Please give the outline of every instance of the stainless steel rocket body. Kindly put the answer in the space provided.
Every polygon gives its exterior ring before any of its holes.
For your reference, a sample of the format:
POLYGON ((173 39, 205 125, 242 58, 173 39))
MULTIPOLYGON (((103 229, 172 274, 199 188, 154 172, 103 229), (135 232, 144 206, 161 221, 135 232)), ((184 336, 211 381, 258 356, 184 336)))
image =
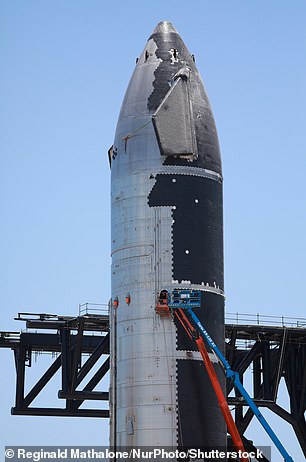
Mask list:
POLYGON ((225 425, 210 383, 198 352, 185 333, 171 318, 158 316, 155 309, 157 296, 162 289, 193 288, 201 289, 202 305, 197 314, 220 347, 224 346, 223 245, 222 205, 222 178, 219 148, 214 120, 202 82, 192 57, 171 23, 161 22, 155 29, 138 60, 123 101, 111 155, 112 253, 111 363, 110 409, 111 413, 111 446, 225 446, 226 438, 225 425))

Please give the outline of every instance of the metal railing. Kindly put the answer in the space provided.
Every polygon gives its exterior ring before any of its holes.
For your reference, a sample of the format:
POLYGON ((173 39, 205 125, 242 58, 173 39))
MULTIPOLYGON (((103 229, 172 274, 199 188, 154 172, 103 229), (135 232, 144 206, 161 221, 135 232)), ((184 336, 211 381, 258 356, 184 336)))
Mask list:
POLYGON ((96 316, 103 315, 108 315, 109 309, 109 308, 108 304, 104 303, 91 303, 85 302, 87 303, 79 304, 79 316, 90 315, 98 315, 96 316))
MULTIPOLYGON (((285 316, 267 315, 256 313, 248 313, 226 312, 225 317, 225 321, 227 324, 254 325, 263 325, 279 327, 306 328, 306 318, 302 318, 285 316)), ((107 316, 109 313, 109 303, 93 303, 88 302, 79 304, 79 316, 107 316)), ((31 313, 19 312, 17 317, 13 318, 16 320, 23 321, 52 321, 60 317, 54 314, 46 313, 31 313)))
POLYGON ((267 325, 279 327, 295 327, 306 328, 306 318, 302 318, 282 316, 264 315, 258 313, 254 314, 246 313, 234 313, 228 312, 225 316, 225 320, 227 324, 237 324, 260 325, 267 325))

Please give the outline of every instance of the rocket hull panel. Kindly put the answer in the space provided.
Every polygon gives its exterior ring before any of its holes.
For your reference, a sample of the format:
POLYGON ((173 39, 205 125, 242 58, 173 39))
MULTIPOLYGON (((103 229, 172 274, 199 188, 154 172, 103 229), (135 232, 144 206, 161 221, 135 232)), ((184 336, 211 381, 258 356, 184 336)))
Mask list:
MULTIPOLYGON (((224 435, 226 431, 226 426, 224 421, 214 392, 202 361, 194 361, 178 360, 178 410, 178 417, 180 424, 178 433, 179 435, 179 443, 185 447, 194 447, 199 446, 225 449, 225 444, 224 435)), ((219 377, 223 382, 225 377, 219 377)))

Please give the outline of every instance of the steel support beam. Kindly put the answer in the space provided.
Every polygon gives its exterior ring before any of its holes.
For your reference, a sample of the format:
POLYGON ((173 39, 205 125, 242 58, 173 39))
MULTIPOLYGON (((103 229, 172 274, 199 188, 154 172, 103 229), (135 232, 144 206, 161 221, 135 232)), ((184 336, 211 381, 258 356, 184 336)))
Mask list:
POLYGON ((109 410, 91 409, 80 409, 72 411, 64 409, 56 408, 46 408, 34 407, 22 409, 18 409, 14 407, 11 410, 11 414, 14 415, 48 416, 69 417, 80 417, 109 418, 109 410))

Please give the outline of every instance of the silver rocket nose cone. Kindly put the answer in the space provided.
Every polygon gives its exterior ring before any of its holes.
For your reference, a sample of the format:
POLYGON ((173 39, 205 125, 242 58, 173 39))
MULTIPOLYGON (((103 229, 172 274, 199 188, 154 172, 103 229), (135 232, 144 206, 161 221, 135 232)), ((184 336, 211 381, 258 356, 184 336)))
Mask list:
MULTIPOLYGON (((148 151, 147 162, 163 161, 163 165, 189 166, 204 168, 214 171, 221 175, 221 161, 217 133, 211 108, 200 76, 193 57, 173 25, 168 21, 160 21, 154 29, 137 61, 135 69, 127 90, 118 121, 114 145, 118 150, 119 154, 123 152, 130 157, 122 157, 116 164, 121 165, 123 174, 125 170, 125 162, 131 162, 132 157, 135 157, 135 163, 128 163, 139 170, 141 164, 144 168, 143 146, 141 142, 141 136, 147 136, 157 149, 148 151), (138 149, 132 149, 137 143, 138 149), (153 127, 155 132, 149 132, 153 127)), ((117 157, 117 150, 112 156, 117 157)), ((149 141, 144 141, 146 147, 149 141)))
POLYGON ((168 21, 162 21, 158 23, 154 30, 152 34, 160 33, 161 34, 167 34, 171 32, 177 33, 177 32, 173 25, 168 21))

